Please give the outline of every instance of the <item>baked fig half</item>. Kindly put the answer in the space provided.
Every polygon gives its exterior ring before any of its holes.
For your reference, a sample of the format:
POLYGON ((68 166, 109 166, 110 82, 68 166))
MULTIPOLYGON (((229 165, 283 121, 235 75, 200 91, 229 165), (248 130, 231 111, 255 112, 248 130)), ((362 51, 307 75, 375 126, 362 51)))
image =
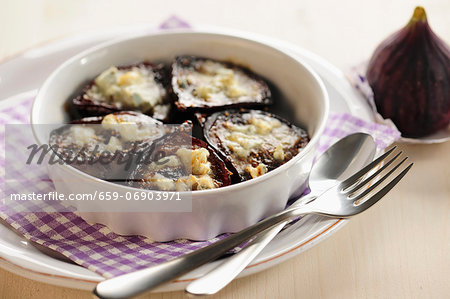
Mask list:
POLYGON ((129 110, 138 111, 160 120, 167 120, 170 112, 171 105, 167 88, 169 84, 168 73, 167 69, 162 64, 154 65, 147 62, 137 64, 117 67, 113 66, 105 70, 86 86, 82 90, 81 94, 76 97, 72 100, 72 107, 81 117, 104 115, 120 111, 129 110))
POLYGON ((152 150, 148 152, 144 160, 131 174, 129 178, 129 185, 135 187, 143 189, 167 191, 188 191, 212 189, 230 185, 231 183, 230 173, 225 164, 215 151, 204 142, 180 130, 166 135, 153 143, 152 150))
POLYGON ((165 134, 166 129, 161 122, 146 115, 131 111, 124 111, 97 117, 88 117, 63 126, 51 132, 50 136, 49 145, 63 162, 91 175, 101 179, 112 181, 125 182, 129 173, 137 162, 139 157, 143 157, 152 142, 165 134))
POLYGON ((172 74, 171 85, 175 100, 175 105, 180 111, 217 110, 225 108, 258 106, 259 105, 268 105, 272 103, 271 93, 268 84, 261 78, 248 69, 229 62, 218 61, 212 59, 189 56, 180 56, 175 59, 172 65, 172 74))
POLYGON ((280 166, 290 160, 296 155, 306 146, 309 141, 308 135, 306 131, 273 114, 267 112, 256 110, 232 110, 217 112, 208 117, 204 123, 203 128, 204 135, 209 144, 217 150, 231 162, 242 180, 246 180, 258 177, 280 166))

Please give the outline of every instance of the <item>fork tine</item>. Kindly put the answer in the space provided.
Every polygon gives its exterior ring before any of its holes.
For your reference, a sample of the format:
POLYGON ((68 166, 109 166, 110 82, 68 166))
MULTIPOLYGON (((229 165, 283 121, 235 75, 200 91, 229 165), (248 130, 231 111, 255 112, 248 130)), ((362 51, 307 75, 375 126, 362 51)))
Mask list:
POLYGON ((401 151, 395 155, 392 159, 387 162, 374 173, 369 177, 358 183, 354 186, 352 185, 348 187, 349 189, 350 190, 345 190, 346 193, 353 193, 358 190, 369 182, 373 179, 378 175, 397 159, 403 152, 401 151))
POLYGON ((372 169, 388 156, 393 150, 397 148, 395 145, 394 147, 389 150, 381 156, 359 171, 354 174, 350 177, 341 183, 342 190, 347 188, 353 184, 361 177, 371 170, 372 169))
POLYGON ((382 189, 372 196, 367 200, 361 204, 357 206, 359 209, 358 213, 370 207, 379 201, 385 195, 403 178, 413 165, 415 163, 411 163, 396 177, 388 184, 382 189))
POLYGON ((395 166, 386 174, 372 185, 361 193, 359 194, 355 197, 353 198, 355 202, 356 201, 362 198, 367 195, 367 194, 373 190, 378 186, 394 172, 402 163, 408 159, 408 157, 406 157, 395 166))

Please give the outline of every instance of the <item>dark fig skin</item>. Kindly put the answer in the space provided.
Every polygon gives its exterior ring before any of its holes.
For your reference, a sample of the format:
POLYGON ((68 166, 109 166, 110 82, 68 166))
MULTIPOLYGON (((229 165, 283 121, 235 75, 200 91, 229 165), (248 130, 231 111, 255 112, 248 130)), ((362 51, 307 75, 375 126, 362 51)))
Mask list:
POLYGON ((433 32, 428 24, 424 9, 421 7, 417 7, 411 20, 405 27, 391 36, 379 45, 375 51, 369 63, 367 73, 367 80, 374 93, 374 97, 378 112, 385 118, 390 118, 401 132, 404 137, 422 137, 436 132, 446 127, 450 122, 450 48, 433 32))

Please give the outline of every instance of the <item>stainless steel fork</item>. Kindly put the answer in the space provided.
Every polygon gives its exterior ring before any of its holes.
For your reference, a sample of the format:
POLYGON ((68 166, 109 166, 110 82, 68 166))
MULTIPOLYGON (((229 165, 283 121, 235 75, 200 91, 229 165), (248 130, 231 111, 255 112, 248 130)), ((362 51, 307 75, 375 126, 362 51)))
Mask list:
POLYGON ((362 212, 376 203, 396 185, 412 167, 412 162, 397 175, 393 175, 407 159, 407 156, 395 165, 393 165, 401 153, 386 161, 393 148, 343 182, 329 189, 314 200, 305 205, 293 207, 265 219, 229 237, 194 252, 158 265, 103 281, 97 285, 93 293, 102 298, 123 298, 133 296, 152 289, 219 257, 229 250, 254 237, 259 233, 276 225, 290 218, 308 214, 317 214, 335 218, 347 218, 362 212))

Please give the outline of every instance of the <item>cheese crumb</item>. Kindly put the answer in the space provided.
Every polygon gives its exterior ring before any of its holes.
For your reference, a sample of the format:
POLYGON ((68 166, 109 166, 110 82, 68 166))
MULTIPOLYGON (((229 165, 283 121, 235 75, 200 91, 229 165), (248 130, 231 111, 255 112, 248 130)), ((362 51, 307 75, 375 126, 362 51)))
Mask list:
POLYGON ((152 172, 161 170, 168 167, 170 168, 174 168, 182 165, 181 162, 178 157, 174 155, 169 155, 171 156, 167 156, 160 159, 156 162, 152 162, 149 166, 149 170, 153 171, 152 172))
POLYGON ((149 125, 145 125, 141 126, 135 123, 128 120, 126 115, 121 115, 109 114, 104 117, 101 124, 103 128, 117 131, 120 135, 121 139, 125 141, 131 141, 142 140, 156 133, 150 130, 154 127, 149 125))
POLYGON ((158 161, 165 161, 165 163, 151 163, 148 169, 152 172, 161 170, 167 167, 175 167, 183 165, 187 171, 192 168, 192 174, 175 179, 168 178, 158 173, 151 176, 148 180, 154 184, 159 190, 167 191, 174 190, 179 191, 202 190, 215 188, 217 187, 213 178, 209 174, 211 170, 211 165, 208 161, 209 153, 207 149, 203 148, 192 150, 184 148, 177 149, 176 155, 167 156, 158 161))
POLYGON ((106 149, 111 152, 113 153, 117 151, 121 151, 122 150, 122 146, 120 140, 114 136, 111 136, 109 141, 107 145, 106 144, 106 149))
POLYGON ((262 135, 266 135, 271 132, 274 128, 281 126, 281 123, 277 120, 275 119, 270 121, 261 119, 260 118, 252 117, 249 121, 249 123, 255 126, 256 132, 257 133, 262 135))
POLYGON ((267 166, 264 164, 260 163, 256 168, 250 165, 249 165, 244 169, 252 176, 250 177, 254 178, 258 177, 268 172, 267 166))
POLYGON ((178 191, 199 190, 203 190, 216 188, 214 181, 210 176, 206 174, 206 175, 197 176, 193 175, 189 175, 188 177, 184 177, 180 178, 175 182, 177 192, 178 191))
POLYGON ((283 149, 283 145, 281 143, 276 146, 276 147, 273 154, 274 158, 280 161, 283 161, 285 158, 284 150, 283 149))
POLYGON ((202 175, 200 176, 192 176, 194 179, 193 187, 197 190, 199 190, 212 189, 216 187, 214 183, 214 180, 208 175, 202 175))
POLYGON ((208 162, 209 152, 207 149, 203 148, 192 150, 184 148, 181 148, 177 150, 176 154, 180 159, 188 172, 190 169, 193 175, 203 175, 209 173, 211 169, 211 164, 212 163, 208 162))
POLYGON ((142 82, 142 77, 135 71, 130 71, 123 74, 123 75, 119 77, 117 84, 120 86, 126 86, 142 82))
POLYGON ((135 122, 130 122, 126 120, 126 118, 119 114, 109 114, 105 116, 104 115, 102 122, 101 121, 102 126, 106 129, 113 129, 114 127, 114 125, 123 124, 131 124, 135 122))
POLYGON ((80 125, 74 125, 70 127, 70 132, 73 136, 74 141, 77 145, 82 147, 83 146, 96 139, 96 134, 94 129, 93 128, 80 125))
POLYGON ((158 173, 156 173, 148 180, 152 182, 159 188, 157 189, 164 191, 168 191, 175 190, 175 182, 171 179, 167 178, 164 176, 158 173))
POLYGON ((239 97, 247 95, 246 91, 242 88, 236 84, 235 84, 228 86, 225 93, 228 97, 233 98, 239 98, 239 97))
POLYGON ((213 86, 209 85, 200 85, 195 89, 194 94, 194 96, 197 96, 205 100, 206 101, 209 99, 216 90, 213 86))
POLYGON ((239 132, 233 132, 228 136, 226 137, 227 139, 236 143, 243 147, 243 148, 248 150, 251 149, 255 148, 259 146, 263 143, 263 139, 259 138, 256 136, 251 134, 247 134, 239 132))

